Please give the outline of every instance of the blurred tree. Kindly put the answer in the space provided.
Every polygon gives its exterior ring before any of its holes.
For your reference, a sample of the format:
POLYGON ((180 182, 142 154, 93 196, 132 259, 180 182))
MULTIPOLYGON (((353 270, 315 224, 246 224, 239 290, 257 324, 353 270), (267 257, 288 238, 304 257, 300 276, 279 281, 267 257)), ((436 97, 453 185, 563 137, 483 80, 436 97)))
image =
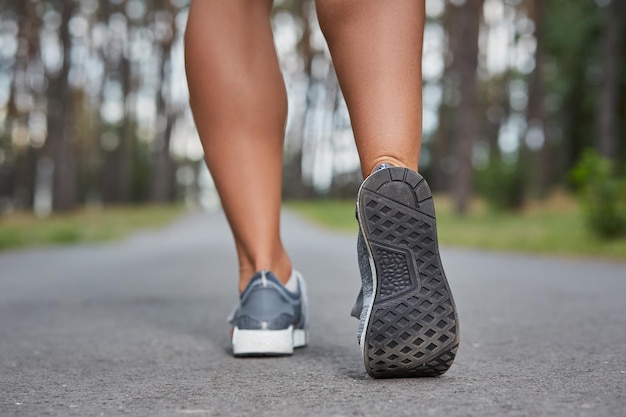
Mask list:
POLYGON ((132 170, 132 151, 135 138, 134 110, 130 104, 136 92, 136 85, 131 65, 131 52, 132 20, 128 19, 124 13, 125 2, 114 4, 107 0, 100 0, 99 23, 108 28, 105 41, 99 54, 104 62, 104 79, 101 85, 100 98, 104 97, 107 88, 119 87, 121 91, 121 96, 120 100, 124 110, 119 124, 108 125, 102 122, 102 131, 98 137, 102 151, 103 162, 100 174, 101 182, 101 193, 103 203, 119 203, 129 201, 132 182, 131 174, 132 170))
POLYGON ((619 134, 620 130, 618 109, 620 89, 620 83, 623 79, 623 58, 621 54, 623 50, 624 24, 626 17, 626 2, 622 0, 609 0, 603 11, 602 37, 600 46, 601 56, 602 79, 597 110, 597 147, 602 156, 614 160, 619 159, 619 134))
POLYGON ((595 62, 601 18, 599 7, 593 2, 586 0, 547 0, 545 4, 544 23, 544 34, 546 77, 546 100, 550 108, 547 112, 549 128, 546 133, 555 148, 552 160, 553 178, 561 184, 568 183, 568 173, 580 158, 583 150, 593 144, 596 129, 594 120, 596 103, 596 94, 598 79, 598 66, 595 62))
POLYGON ((450 141, 456 137, 455 131, 454 116, 456 104, 455 99, 458 93, 458 86, 453 71, 454 58, 451 50, 455 48, 455 43, 458 39, 457 16, 458 8, 448 6, 442 18, 442 29, 446 35, 447 47, 442 52, 444 65, 441 79, 442 101, 439 106, 438 113, 438 122, 437 129, 434 134, 431 166, 432 174, 431 186, 437 191, 449 191, 451 187, 451 164, 454 159, 452 147, 450 141))
MULTIPOLYGON (((176 196, 176 169, 186 161, 172 158, 172 150, 181 151, 172 140, 182 119, 180 92, 171 87, 184 76, 177 60, 186 0, 0 0, 0 167, 0 211, 31 208, 46 202, 49 193, 54 211, 68 210, 84 201, 119 203, 151 200, 168 202, 176 196)), ((532 173, 526 186, 544 196, 551 185, 568 184, 567 173, 587 147, 594 146, 625 170, 626 73, 623 69, 626 46, 624 33, 625 5, 624 0, 434 0, 429 9, 429 22, 443 40, 441 74, 429 78, 431 108, 436 120, 432 142, 425 140, 433 189, 452 191, 457 211, 465 212, 471 194, 473 170, 490 171, 499 179, 480 191, 498 198, 512 199, 519 189, 520 172, 532 173), (502 67, 489 68, 487 56, 495 57, 502 67), (534 67, 518 62, 534 58, 534 67), (502 31, 503 21, 511 23, 502 31)), ((343 195, 359 177, 339 168, 349 140, 349 120, 316 22, 314 0, 275 0, 276 39, 291 97, 284 188, 290 196, 309 197, 325 192, 343 195)))
POLYGON ((484 0, 466 0, 457 6, 456 17, 457 38, 454 43, 453 50, 456 75, 459 80, 460 100, 458 108, 458 117, 456 149, 457 168, 453 186, 456 211, 461 214, 467 211, 472 189, 473 172, 472 159, 475 139, 478 133, 477 92, 477 77, 478 55, 479 50, 478 41, 481 13, 484 0))
POLYGON ((35 91, 31 88, 33 75, 39 54, 39 37, 38 28, 40 21, 35 9, 35 2, 18 2, 14 5, 18 29, 17 36, 17 49, 15 57, 7 114, 7 118, 9 122, 9 134, 13 143, 15 173, 14 178, 14 206, 19 209, 32 209, 34 203, 37 157, 38 151, 33 145, 33 138, 31 133, 29 115, 35 108, 37 99, 35 91))
POLYGON ((74 136, 74 113, 75 107, 74 98, 69 83, 69 75, 71 67, 71 36, 69 23, 78 5, 75 0, 57 0, 50 3, 57 7, 60 19, 59 32, 59 40, 62 53, 60 70, 48 74, 48 92, 47 96, 48 104, 47 112, 48 122, 48 135, 46 146, 53 164, 52 199, 52 210, 56 212, 73 210, 76 204, 76 182, 74 136))
POLYGON ((550 144, 546 135, 545 128, 546 122, 544 106, 545 98, 544 75, 544 38, 543 34, 544 22, 544 6, 545 0, 530 0, 528 6, 528 14, 534 25, 535 50, 534 55, 534 67, 530 75, 526 119, 527 125, 525 139, 526 143, 533 144, 533 148, 539 148, 539 156, 532 158, 536 161, 532 169, 535 173, 537 194, 541 197, 545 197, 550 187, 552 166, 550 144))
POLYGON ((313 0, 292 0, 287 2, 278 3, 274 9, 274 13, 288 12, 294 15, 301 29, 299 38, 296 45, 297 56, 302 65, 300 72, 303 85, 303 91, 306 91, 302 106, 296 107, 297 111, 292 117, 292 121, 287 132, 288 147, 286 147, 285 161, 283 175, 283 195, 292 198, 301 198, 310 197, 313 188, 304 186, 303 169, 303 147, 307 118, 312 107, 311 96, 311 90, 313 83, 312 65, 314 57, 319 52, 311 45, 312 23, 315 12, 313 0))
POLYGON ((151 200, 155 202, 165 202, 172 201, 175 197, 175 166, 170 153, 170 145, 173 128, 178 115, 171 101, 172 54, 172 48, 175 38, 176 30, 175 21, 176 7, 168 0, 160 0, 155 3, 156 9, 153 20, 155 39, 157 43, 160 66, 159 73, 159 83, 161 87, 157 92, 156 98, 157 106, 157 118, 156 135, 154 139, 154 153, 151 192, 151 200))

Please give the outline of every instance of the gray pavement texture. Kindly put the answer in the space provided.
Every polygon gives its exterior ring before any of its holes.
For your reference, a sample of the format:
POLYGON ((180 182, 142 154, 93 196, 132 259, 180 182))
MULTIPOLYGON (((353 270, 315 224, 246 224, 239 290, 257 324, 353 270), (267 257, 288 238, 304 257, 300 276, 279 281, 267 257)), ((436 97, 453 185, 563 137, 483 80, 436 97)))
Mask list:
POLYGON ((492 253, 444 248, 441 255, 460 311, 461 347, 456 363, 444 377, 427 379, 372 380, 365 373, 356 339, 357 322, 348 315, 359 285, 354 236, 321 230, 288 213, 283 218, 284 239, 296 266, 307 276, 311 303, 311 345, 286 358, 234 359, 229 352, 228 328, 225 319, 236 300, 236 261, 230 233, 221 214, 190 214, 164 230, 144 233, 114 244, 14 251, 0 254, 0 416, 358 416, 626 416, 626 264, 492 253))

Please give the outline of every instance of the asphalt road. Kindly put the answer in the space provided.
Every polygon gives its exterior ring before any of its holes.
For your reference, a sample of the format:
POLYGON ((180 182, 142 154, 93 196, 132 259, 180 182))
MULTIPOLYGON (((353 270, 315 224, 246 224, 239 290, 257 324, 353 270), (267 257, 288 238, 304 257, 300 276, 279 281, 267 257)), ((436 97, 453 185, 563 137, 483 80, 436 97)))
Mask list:
POLYGON ((236 298, 236 263, 228 229, 221 214, 192 214, 161 231, 144 233, 114 244, 6 252, 0 255, 0 416, 318 416, 626 416, 626 264, 444 249, 443 260, 460 312, 461 348, 455 364, 445 376, 433 379, 372 380, 365 374, 356 340, 357 321, 348 315, 359 284, 353 236, 319 230, 289 214, 284 217, 284 239, 296 265, 307 277, 311 303, 311 345, 288 358, 236 359, 230 356, 226 320, 236 298))

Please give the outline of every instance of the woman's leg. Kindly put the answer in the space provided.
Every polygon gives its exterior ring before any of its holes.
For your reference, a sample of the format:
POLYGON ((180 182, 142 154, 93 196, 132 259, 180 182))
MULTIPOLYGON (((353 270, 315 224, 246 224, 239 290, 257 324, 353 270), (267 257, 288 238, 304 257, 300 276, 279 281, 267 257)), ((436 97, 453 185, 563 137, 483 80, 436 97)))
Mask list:
POLYGON ((195 0, 191 3, 185 43, 186 66, 191 105, 204 149, 206 162, 214 180, 235 239, 239 260, 240 276, 239 289, 243 290, 254 272, 265 269, 273 271, 284 284, 290 278, 291 264, 281 242, 279 227, 283 146, 283 139, 287 108, 286 93, 273 42, 270 20, 272 0, 195 0))
POLYGON ((357 245, 362 282, 362 291, 353 312, 360 318, 358 335, 367 372, 374 377, 434 376, 443 374, 451 366, 458 348, 458 319, 450 289, 445 277, 439 255, 432 197, 428 185, 417 172, 421 137, 422 90, 421 61, 424 21, 424 0, 317 0, 319 21, 330 48, 340 84, 347 102, 365 179, 357 196, 357 209, 360 231, 357 245), (373 171, 378 165, 386 162, 399 167, 373 171))
POLYGON ((317 9, 320 25, 328 43, 341 87, 348 106, 361 162, 363 177, 369 175, 376 166, 384 162, 417 170, 422 134, 422 81, 421 64, 424 18, 424 2, 417 0, 317 0, 317 9))

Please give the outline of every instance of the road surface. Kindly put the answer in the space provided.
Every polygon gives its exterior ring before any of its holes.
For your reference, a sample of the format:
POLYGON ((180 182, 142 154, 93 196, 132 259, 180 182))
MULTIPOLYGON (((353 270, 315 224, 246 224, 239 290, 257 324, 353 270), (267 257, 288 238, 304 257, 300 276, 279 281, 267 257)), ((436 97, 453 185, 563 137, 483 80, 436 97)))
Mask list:
POLYGON ((444 248, 442 256, 460 313, 461 347, 455 363, 445 376, 433 379, 372 380, 365 373, 356 339, 357 321, 348 315, 359 286, 354 236, 321 230, 287 213, 283 220, 284 239, 295 264, 307 278, 311 305, 311 345, 288 358, 238 359, 231 357, 225 319, 236 299, 236 264, 231 237, 221 213, 189 215, 161 231, 144 232, 118 243, 4 252, 0 256, 0 416, 490 416, 626 416, 626 264, 482 252, 444 248))

